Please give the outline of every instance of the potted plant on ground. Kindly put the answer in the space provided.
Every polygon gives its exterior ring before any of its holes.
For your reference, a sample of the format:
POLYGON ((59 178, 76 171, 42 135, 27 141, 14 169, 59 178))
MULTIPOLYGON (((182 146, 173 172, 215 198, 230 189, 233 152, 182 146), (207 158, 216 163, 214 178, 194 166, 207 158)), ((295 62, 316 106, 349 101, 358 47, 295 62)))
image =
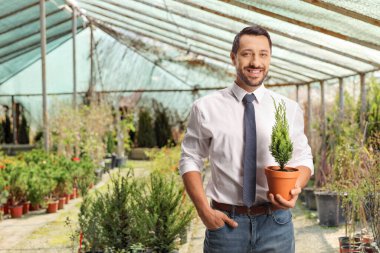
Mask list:
POLYGON ((293 150, 293 145, 290 139, 289 132, 289 127, 286 116, 286 110, 285 103, 283 100, 278 104, 273 100, 275 108, 275 123, 272 129, 271 142, 269 149, 276 162, 280 165, 278 166, 270 166, 265 169, 265 176, 266 174, 269 190, 269 192, 276 196, 276 194, 280 194, 284 199, 289 200, 291 199, 290 191, 294 188, 297 179, 299 175, 299 172, 297 168, 284 167, 291 158, 293 150))
POLYGON ((0 171, 0 219, 1 221, 4 213, 4 205, 8 199, 9 193, 7 189, 6 190, 7 183, 3 175, 3 172, 1 168, 0 171))
POLYGON ((362 136, 355 114, 356 108, 354 100, 348 93, 344 93, 344 103, 345 107, 342 115, 338 116, 341 112, 338 105, 338 96, 327 118, 327 134, 325 142, 326 149, 325 154, 320 157, 320 166, 316 174, 316 184, 317 188, 315 192, 317 203, 318 216, 320 225, 325 226, 337 226, 344 223, 347 218, 358 212, 359 205, 362 193, 362 189, 360 186, 360 179, 362 175, 361 162, 358 156, 360 152, 362 140, 362 136))
POLYGON ((27 192, 27 175, 24 162, 19 162, 19 163, 7 166, 6 170, 6 174, 8 174, 7 180, 9 188, 9 193, 11 201, 10 211, 12 218, 18 218, 22 217, 23 211, 23 206, 22 201, 25 200, 27 192))
POLYGON ((35 164, 34 165, 30 165, 29 169, 29 173, 27 181, 28 192, 27 193, 27 198, 31 203, 31 210, 38 210, 40 207, 44 202, 45 197, 49 194, 52 188, 52 181, 50 177, 46 171, 42 169, 39 165, 35 164))

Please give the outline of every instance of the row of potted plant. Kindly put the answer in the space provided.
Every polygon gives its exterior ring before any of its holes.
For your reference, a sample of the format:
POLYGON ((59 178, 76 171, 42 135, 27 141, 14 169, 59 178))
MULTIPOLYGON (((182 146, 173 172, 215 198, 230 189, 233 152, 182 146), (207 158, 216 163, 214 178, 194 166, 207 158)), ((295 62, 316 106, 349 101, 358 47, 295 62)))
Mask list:
POLYGON ((7 211, 8 207, 15 212, 19 213, 13 217, 20 217, 20 209, 24 205, 30 204, 35 210, 39 206, 48 206, 48 212, 54 210, 54 206, 60 205, 62 208, 64 202, 67 202, 69 196, 75 197, 78 189, 82 196, 86 194, 90 185, 95 181, 95 167, 92 161, 85 157, 81 159, 70 160, 62 156, 52 154, 48 154, 40 150, 35 150, 30 152, 24 153, 13 159, 5 158, 11 162, 4 164, 0 172, 0 204, 4 205, 7 211))
MULTIPOLYGON (((366 120, 360 125, 360 106, 349 93, 344 92, 344 107, 343 112, 339 107, 339 98, 337 97, 334 105, 330 106, 327 115, 327 134, 325 140, 317 136, 322 142, 313 147, 316 161, 316 170, 314 187, 305 190, 305 200, 308 207, 317 210, 320 224, 324 226, 337 226, 345 223, 349 233, 345 235, 352 241, 355 233, 361 228, 367 229, 376 243, 380 244, 380 119, 379 107, 380 101, 380 86, 377 80, 371 79, 369 86, 366 111, 362 117, 366 120), (325 145, 325 152, 320 148, 325 145)), ((321 135, 321 128, 315 132, 321 135)))

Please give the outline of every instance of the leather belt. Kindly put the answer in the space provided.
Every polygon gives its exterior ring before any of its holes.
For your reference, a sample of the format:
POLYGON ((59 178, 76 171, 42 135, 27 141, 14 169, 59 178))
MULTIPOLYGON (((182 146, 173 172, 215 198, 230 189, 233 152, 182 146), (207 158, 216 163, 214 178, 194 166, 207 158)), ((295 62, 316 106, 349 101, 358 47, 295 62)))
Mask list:
POLYGON ((249 208, 245 206, 238 206, 227 204, 217 202, 213 200, 211 202, 211 207, 218 210, 223 211, 230 213, 235 212, 235 214, 244 215, 253 215, 255 216, 271 214, 271 212, 276 211, 274 210, 279 210, 280 208, 275 206, 270 203, 267 203, 259 205, 253 206, 249 208))

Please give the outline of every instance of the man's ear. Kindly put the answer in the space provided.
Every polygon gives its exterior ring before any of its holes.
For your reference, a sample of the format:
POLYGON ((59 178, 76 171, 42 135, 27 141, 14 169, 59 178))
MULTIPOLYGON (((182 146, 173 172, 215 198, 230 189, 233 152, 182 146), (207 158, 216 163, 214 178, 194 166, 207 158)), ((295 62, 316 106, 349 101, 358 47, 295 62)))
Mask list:
POLYGON ((232 62, 235 67, 236 65, 236 55, 232 52, 230 52, 230 57, 232 62))

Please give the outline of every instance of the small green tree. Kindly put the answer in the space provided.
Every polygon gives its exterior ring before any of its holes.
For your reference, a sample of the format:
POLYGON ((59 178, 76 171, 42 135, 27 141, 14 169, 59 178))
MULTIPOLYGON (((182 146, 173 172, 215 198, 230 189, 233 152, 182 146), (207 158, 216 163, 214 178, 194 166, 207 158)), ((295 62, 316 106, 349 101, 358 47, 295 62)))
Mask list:
POLYGON ((162 104, 157 104, 155 107, 155 116, 154 127, 156 139, 157 146, 161 148, 162 147, 166 145, 172 140, 171 127, 169 123, 169 116, 168 109, 163 107, 162 104))
POLYGON ((291 158, 293 150, 293 145, 290 138, 289 131, 289 126, 286 117, 286 108, 285 103, 282 99, 278 105, 272 97, 275 108, 275 123, 272 129, 271 142, 269 148, 271 153, 275 160, 280 166, 280 171, 286 171, 285 166, 291 158))
POLYGON ((11 122, 9 117, 8 114, 6 114, 5 119, 2 123, 3 130, 4 136, 4 142, 8 144, 13 142, 13 134, 11 128, 11 122))
POLYGON ((138 139, 137 137, 139 147, 154 147, 155 145, 154 131, 153 129, 152 118, 149 112, 145 109, 141 109, 139 113, 138 130, 138 139))
POLYGON ((79 219, 79 223, 84 236, 84 242, 86 246, 86 250, 91 250, 94 252, 110 250, 110 252, 114 252, 117 250, 128 250, 133 242, 133 231, 134 225, 131 213, 131 200, 137 191, 135 181, 132 174, 129 172, 126 176, 120 177, 117 175, 111 178, 111 183, 105 192, 96 192, 96 196, 92 198, 86 198, 80 209, 79 219))
POLYGON ((182 184, 177 181, 173 173, 164 173, 156 171, 151 174, 147 189, 143 194, 141 198, 137 198, 134 210, 140 210, 134 214, 138 225, 136 228, 137 236, 142 244, 150 248, 159 253, 170 253, 175 247, 175 240, 190 223, 193 216, 193 210, 192 206, 188 205, 182 184))
POLYGON ((23 112, 21 116, 21 121, 19 129, 17 139, 18 137, 18 143, 21 144, 29 144, 29 127, 25 116, 23 112))

